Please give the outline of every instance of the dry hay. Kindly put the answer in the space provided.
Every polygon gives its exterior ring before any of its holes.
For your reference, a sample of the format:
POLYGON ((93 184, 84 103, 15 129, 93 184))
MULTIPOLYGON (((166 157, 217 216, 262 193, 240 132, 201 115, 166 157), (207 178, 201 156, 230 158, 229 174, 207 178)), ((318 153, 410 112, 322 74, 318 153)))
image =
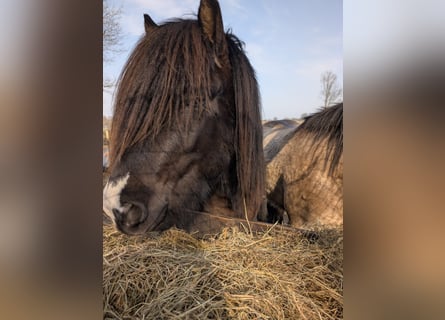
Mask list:
POLYGON ((225 229, 218 235, 203 240, 176 229, 169 230, 160 235, 129 237, 119 233, 110 226, 104 224, 103 288, 104 319, 341 319, 343 315, 343 230, 324 230, 316 241, 311 241, 298 234, 274 230, 261 234, 253 235, 235 228, 225 229))

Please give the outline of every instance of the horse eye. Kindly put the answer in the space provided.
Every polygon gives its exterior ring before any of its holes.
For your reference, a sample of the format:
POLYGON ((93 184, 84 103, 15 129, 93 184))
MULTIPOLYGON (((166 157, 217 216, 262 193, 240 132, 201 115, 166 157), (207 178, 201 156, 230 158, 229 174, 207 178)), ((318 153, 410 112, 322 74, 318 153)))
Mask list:
POLYGON ((221 96, 224 92, 224 90, 223 86, 219 85, 220 86, 212 86, 211 90, 211 94, 210 98, 213 99, 217 97, 217 96, 221 96))

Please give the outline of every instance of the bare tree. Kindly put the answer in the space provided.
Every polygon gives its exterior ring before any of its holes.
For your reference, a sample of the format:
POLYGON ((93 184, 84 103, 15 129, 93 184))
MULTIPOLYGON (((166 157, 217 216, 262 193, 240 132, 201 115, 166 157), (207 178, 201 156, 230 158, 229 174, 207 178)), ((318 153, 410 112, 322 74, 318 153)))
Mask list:
POLYGON ((120 19, 122 14, 122 9, 110 6, 107 0, 103 0, 103 56, 104 62, 109 62, 113 61, 114 55, 117 53, 121 52, 121 48, 122 30, 120 23, 120 19))
MULTIPOLYGON (((122 9, 114 7, 109 4, 107 0, 103 0, 103 63, 109 63, 113 61, 116 54, 123 52, 121 47, 122 43, 122 29, 120 24, 120 20, 122 15, 122 9)), ((103 88, 109 90, 114 86, 115 81, 108 78, 104 78, 103 84, 103 88)))
POLYGON ((324 108, 329 106, 342 100, 342 88, 338 85, 337 80, 337 75, 330 71, 325 71, 321 76, 321 83, 322 87, 321 94, 322 99, 324 108))

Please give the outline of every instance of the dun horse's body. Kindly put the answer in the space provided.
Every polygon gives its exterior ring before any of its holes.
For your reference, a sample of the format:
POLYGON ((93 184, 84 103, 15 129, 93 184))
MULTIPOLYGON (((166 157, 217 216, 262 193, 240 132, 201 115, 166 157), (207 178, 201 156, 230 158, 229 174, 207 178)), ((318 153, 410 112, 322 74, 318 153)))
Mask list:
POLYGON ((201 0, 197 20, 173 20, 160 25, 155 24, 148 15, 144 15, 146 32, 130 57, 120 77, 115 103, 110 145, 110 178, 104 189, 104 211, 113 221, 119 230, 128 234, 138 234, 177 226, 188 231, 217 230, 221 225, 209 225, 209 221, 202 222, 192 211, 205 211, 229 217, 255 219, 261 206, 264 189, 264 172, 259 94, 253 69, 243 51, 241 43, 234 35, 224 32, 220 9, 217 0, 201 0))
POLYGON ((264 148, 266 167, 266 186, 268 214, 260 217, 262 221, 273 222, 280 221, 296 227, 333 226, 342 225, 343 221, 343 118, 343 104, 338 104, 307 117, 300 126, 277 124, 273 126, 265 126, 264 148))

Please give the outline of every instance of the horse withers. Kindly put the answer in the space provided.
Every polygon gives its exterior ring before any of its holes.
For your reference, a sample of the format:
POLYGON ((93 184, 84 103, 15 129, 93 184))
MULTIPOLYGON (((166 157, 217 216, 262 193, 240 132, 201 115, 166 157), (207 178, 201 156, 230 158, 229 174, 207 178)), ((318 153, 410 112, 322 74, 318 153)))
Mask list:
POLYGON ((254 220, 262 204, 264 189, 264 171, 259 93, 254 71, 242 49, 242 43, 236 36, 223 30, 223 22, 218 2, 214 0, 201 0, 197 20, 178 19, 157 25, 148 15, 144 15, 145 33, 130 56, 121 74, 115 99, 110 141, 109 170, 110 176, 103 193, 104 212, 109 216, 120 231, 127 234, 139 234, 151 231, 161 231, 174 226, 190 231, 200 230, 202 223, 206 224, 205 229, 218 231, 223 225, 201 220, 200 216, 192 213, 198 211, 205 211, 229 217, 254 220))
POLYGON ((277 222, 285 223, 297 228, 330 227, 335 227, 343 225, 343 103, 324 109, 305 118, 302 124, 296 125, 279 123, 265 124, 264 149, 266 168, 267 213, 259 216, 260 220, 272 223, 277 222))

